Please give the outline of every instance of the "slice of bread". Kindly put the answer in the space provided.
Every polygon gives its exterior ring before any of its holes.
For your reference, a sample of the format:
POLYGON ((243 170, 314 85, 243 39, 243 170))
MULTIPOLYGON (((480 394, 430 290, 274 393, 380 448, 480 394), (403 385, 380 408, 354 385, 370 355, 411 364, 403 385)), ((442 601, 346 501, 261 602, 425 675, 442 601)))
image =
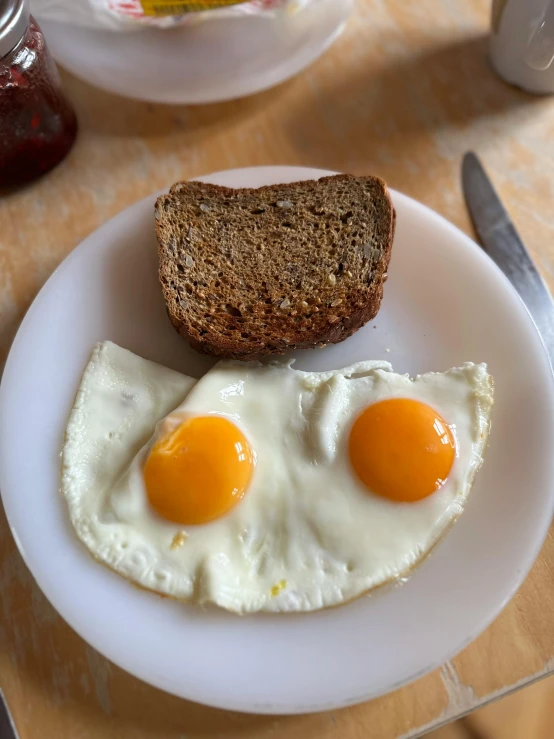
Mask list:
POLYGON ((282 354, 291 349, 314 347, 342 341, 375 316, 379 310, 394 235, 395 213, 385 182, 375 177, 339 175, 315 180, 250 189, 233 189, 191 181, 178 183, 157 200, 155 212, 159 252, 159 276, 170 319, 179 333, 199 352, 225 358, 248 360, 271 354, 282 354))

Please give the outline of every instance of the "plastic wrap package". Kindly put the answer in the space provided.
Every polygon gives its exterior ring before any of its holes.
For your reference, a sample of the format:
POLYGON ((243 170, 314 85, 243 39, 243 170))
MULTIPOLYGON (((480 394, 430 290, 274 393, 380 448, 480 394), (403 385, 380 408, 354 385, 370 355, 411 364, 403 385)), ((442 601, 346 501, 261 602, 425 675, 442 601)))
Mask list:
POLYGON ((188 24, 198 24, 210 19, 232 18, 245 15, 264 16, 276 15, 280 13, 295 13, 318 0, 31 0, 32 13, 40 21, 64 22, 95 29, 105 29, 126 31, 143 28, 146 26, 166 28, 188 24))

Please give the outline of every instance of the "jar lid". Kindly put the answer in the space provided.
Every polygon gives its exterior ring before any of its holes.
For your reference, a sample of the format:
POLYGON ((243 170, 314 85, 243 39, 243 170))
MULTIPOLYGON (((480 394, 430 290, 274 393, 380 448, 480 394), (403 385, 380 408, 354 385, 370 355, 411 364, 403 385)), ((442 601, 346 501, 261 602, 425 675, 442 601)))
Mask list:
POLYGON ((28 25, 30 13, 29 3, 28 0, 0 0, 0 57, 7 55, 19 42, 24 35, 28 25))

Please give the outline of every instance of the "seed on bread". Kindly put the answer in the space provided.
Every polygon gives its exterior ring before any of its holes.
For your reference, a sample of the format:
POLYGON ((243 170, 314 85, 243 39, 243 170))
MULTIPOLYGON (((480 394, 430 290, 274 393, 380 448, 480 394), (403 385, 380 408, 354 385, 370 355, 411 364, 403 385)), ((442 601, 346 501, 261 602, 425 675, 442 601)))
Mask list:
POLYGON ((375 316, 379 308, 394 234, 395 214, 386 185, 377 178, 339 175, 318 180, 250 189, 234 189, 194 182, 177 183, 156 202, 156 229, 159 245, 159 274, 170 319, 179 333, 201 352, 220 357, 248 359, 341 341, 375 316))

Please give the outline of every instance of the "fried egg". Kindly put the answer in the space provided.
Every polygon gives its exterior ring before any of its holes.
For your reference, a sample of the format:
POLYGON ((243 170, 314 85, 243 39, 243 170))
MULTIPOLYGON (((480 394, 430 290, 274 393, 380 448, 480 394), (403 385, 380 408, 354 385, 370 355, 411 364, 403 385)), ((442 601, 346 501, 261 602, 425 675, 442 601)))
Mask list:
POLYGON ((389 363, 370 361, 327 372, 301 372, 286 363, 219 362, 198 383, 107 343, 97 347, 86 370, 69 420, 63 452, 62 488, 75 530, 94 557, 142 587, 182 600, 213 604, 238 613, 261 611, 307 611, 338 605, 407 574, 429 551, 461 513, 484 454, 493 400, 492 380, 484 364, 468 363, 443 373, 429 373, 412 378, 394 373, 389 363))

